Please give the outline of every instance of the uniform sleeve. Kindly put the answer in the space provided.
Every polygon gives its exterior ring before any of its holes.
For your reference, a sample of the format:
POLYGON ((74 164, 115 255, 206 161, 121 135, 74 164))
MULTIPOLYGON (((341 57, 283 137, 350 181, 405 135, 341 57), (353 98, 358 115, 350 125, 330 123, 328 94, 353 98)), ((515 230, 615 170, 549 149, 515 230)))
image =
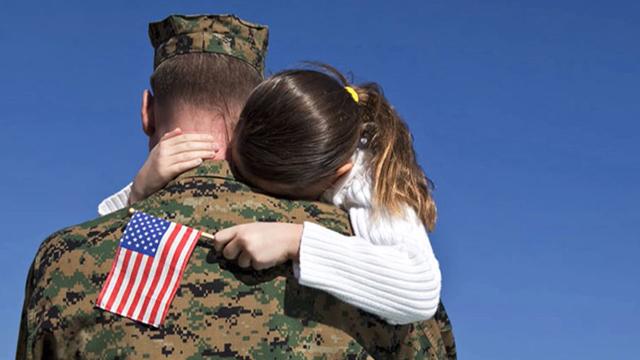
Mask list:
POLYGON ((20 323, 18 340, 16 354, 16 359, 29 359, 34 357, 28 355, 27 348, 27 343, 29 335, 28 326, 28 313, 31 296, 33 292, 33 271, 34 265, 32 264, 29 270, 25 287, 25 292, 22 311, 21 312, 21 318, 20 323))
POLYGON ((38 287, 38 280, 36 274, 36 270, 39 263, 39 255, 36 256, 29 270, 25 287, 25 293, 21 315, 17 347, 16 352, 16 359, 37 360, 44 359, 59 358, 56 354, 57 348, 55 342, 48 341, 47 335, 40 331, 42 327, 42 318, 37 315, 38 312, 42 313, 44 311, 42 303, 38 304, 38 302, 35 298, 38 287))
POLYGON ((403 324, 431 318, 437 310, 440 297, 441 277, 439 266, 432 249, 425 228, 417 219, 414 213, 404 219, 381 216, 375 217, 370 208, 355 207, 348 210, 356 236, 345 236, 314 223, 305 222, 300 247, 300 261, 295 272, 300 284, 324 290, 340 299, 365 311, 378 315, 393 324, 403 324))
POLYGON ((119 191, 111 195, 102 201, 98 206, 98 215, 103 216, 122 209, 128 206, 128 201, 130 196, 132 183, 130 183, 119 191))

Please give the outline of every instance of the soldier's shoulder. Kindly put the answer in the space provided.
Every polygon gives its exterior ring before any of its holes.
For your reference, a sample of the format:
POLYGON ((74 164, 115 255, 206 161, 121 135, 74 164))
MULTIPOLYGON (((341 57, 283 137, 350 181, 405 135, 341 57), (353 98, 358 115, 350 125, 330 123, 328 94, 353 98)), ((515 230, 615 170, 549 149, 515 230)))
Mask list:
POLYGON ((202 225, 213 231, 240 223, 255 221, 300 222, 313 221, 340 233, 350 234, 351 230, 348 215, 344 210, 330 204, 314 201, 293 200, 273 197, 260 189, 251 187, 233 178, 228 162, 214 162, 208 161, 199 167, 182 174, 164 188, 143 201, 136 204, 136 208, 148 212, 152 215, 163 217, 192 226, 202 225))
POLYGON ((119 234, 128 220, 128 214, 126 209, 117 212, 75 225, 64 228, 53 233, 46 238, 40 245, 36 254, 34 264, 36 272, 41 271, 64 258, 74 257, 79 260, 85 253, 99 260, 105 260, 113 255, 113 250, 119 234))

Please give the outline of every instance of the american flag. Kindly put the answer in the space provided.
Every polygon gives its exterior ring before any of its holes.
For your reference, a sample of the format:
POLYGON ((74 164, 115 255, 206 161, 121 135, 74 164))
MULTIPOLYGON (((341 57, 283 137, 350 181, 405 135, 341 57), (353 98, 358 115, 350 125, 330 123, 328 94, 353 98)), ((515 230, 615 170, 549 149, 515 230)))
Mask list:
POLYGON ((95 304, 100 308, 156 327, 161 325, 167 313, 170 304, 174 296, 189 258, 202 232, 186 226, 151 216, 142 212, 135 212, 128 224, 121 240, 110 272, 95 304))

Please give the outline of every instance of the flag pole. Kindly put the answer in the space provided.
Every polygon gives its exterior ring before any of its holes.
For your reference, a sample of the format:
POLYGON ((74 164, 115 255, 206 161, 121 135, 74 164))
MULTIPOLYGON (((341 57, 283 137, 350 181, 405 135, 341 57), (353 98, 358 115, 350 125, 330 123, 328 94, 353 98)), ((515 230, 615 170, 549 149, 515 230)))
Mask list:
MULTIPOLYGON (((206 238, 210 240, 214 240, 215 239, 214 235, 203 231, 201 233, 201 237, 202 237, 206 238)), ((130 207, 129 210, 129 214, 132 215, 134 214, 136 210, 134 208, 130 207)))

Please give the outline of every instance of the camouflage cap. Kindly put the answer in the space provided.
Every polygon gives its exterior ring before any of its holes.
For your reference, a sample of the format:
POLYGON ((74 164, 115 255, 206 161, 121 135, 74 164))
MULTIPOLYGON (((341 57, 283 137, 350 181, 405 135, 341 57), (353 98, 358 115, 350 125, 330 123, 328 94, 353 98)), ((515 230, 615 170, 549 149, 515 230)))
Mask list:
POLYGON ((234 15, 170 15, 165 20, 149 23, 149 34, 151 42, 155 50, 154 63, 154 69, 158 67, 162 62, 174 56, 189 53, 216 53, 229 55, 249 63, 262 75, 264 68, 264 60, 266 55, 268 42, 268 26, 256 24, 245 21, 234 15))

